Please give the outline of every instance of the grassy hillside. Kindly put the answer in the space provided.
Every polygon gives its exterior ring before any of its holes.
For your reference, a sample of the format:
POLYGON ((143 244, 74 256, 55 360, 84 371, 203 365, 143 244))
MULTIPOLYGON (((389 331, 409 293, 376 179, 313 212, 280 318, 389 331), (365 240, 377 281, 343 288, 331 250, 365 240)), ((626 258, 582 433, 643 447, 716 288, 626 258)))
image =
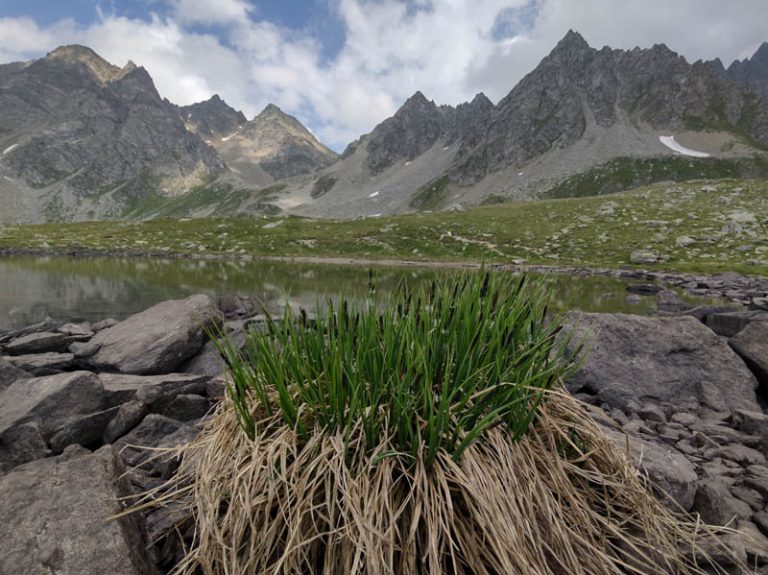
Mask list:
POLYGON ((344 221, 320 221, 292 217, 252 218, 212 218, 197 220, 156 220, 144 222, 103 222, 12 227, 0 231, 0 247, 51 248, 84 247, 103 250, 128 250, 227 255, 340 257, 429 261, 463 261, 616 267, 629 265, 631 251, 641 249, 657 250, 663 259, 652 267, 669 270, 712 272, 730 270, 761 274, 768 273, 768 180, 726 180, 713 182, 699 181, 676 184, 659 184, 619 194, 479 207, 465 212, 435 213, 344 221))

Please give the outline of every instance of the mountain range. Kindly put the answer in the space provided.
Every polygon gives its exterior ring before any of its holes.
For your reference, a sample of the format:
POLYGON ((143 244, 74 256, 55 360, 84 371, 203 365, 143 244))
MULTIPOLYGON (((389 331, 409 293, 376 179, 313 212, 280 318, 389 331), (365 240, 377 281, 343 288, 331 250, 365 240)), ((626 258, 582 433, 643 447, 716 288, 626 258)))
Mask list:
POLYGON ((123 69, 107 62, 86 46, 62 46, 38 60, 0 65, 0 223, 270 213, 343 218, 443 209, 462 209, 475 204, 614 191, 652 181, 715 177, 768 177, 768 42, 751 57, 724 67, 720 60, 690 63, 663 45, 625 50, 591 48, 579 34, 570 30, 551 52, 496 105, 482 94, 459 106, 438 105, 417 91, 395 114, 349 145, 340 156, 322 144, 296 119, 271 104, 251 120, 218 97, 188 106, 178 106, 160 97, 147 70, 130 62, 123 69))

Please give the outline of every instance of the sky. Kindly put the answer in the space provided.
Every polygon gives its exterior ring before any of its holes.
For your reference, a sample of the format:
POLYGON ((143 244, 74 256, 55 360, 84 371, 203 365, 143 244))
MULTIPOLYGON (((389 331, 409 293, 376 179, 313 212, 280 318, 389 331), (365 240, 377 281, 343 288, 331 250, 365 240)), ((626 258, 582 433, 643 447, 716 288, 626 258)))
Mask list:
POLYGON ((84 44, 120 67, 131 60, 149 70, 161 95, 182 106, 218 95, 251 118, 271 102, 298 118, 323 142, 338 151, 396 111, 417 89, 439 104, 457 105, 482 91, 496 103, 547 54, 570 28, 580 32, 593 47, 634 48, 663 43, 690 60, 720 58, 726 64, 750 56, 768 36, 768 0, 447 0, 0 0, 0 63, 34 59, 63 44, 84 44))

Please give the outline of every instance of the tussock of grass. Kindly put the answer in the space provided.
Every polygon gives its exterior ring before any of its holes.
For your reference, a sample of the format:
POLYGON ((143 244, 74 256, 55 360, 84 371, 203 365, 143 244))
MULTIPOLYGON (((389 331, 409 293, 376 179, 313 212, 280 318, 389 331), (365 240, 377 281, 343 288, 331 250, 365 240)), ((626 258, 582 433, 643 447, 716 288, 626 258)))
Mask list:
POLYGON ((571 366, 563 357, 557 322, 546 318, 546 298, 528 289, 525 281, 492 274, 464 275, 457 280, 444 280, 414 293, 403 290, 383 307, 374 302, 327 308, 315 321, 291 315, 247 336, 247 358, 226 347, 233 385, 230 394, 197 441, 184 449, 182 465, 160 502, 186 505, 196 524, 195 541, 176 574, 284 573, 447 574, 602 575, 668 573, 703 574, 692 559, 700 526, 680 521, 661 505, 625 458, 572 398, 553 389, 571 366))

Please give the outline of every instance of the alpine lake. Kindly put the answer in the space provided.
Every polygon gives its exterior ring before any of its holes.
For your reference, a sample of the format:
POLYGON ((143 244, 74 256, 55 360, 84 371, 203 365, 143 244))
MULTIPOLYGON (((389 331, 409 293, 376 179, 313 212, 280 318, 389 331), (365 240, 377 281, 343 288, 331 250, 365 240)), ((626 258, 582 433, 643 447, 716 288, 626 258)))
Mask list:
MULTIPOLYGON (((394 290, 403 279, 410 285, 431 280, 442 274, 457 274, 460 270, 410 267, 314 264, 286 262, 139 258, 0 257, 0 330, 14 329, 41 321, 47 316, 60 321, 97 321, 107 318, 122 319, 162 301, 182 298, 199 292, 215 296, 238 295, 255 297, 269 313, 279 313, 285 303, 309 309, 341 295, 351 298, 364 297, 372 287, 380 294, 394 290)), ((650 296, 628 298, 628 280, 599 275, 532 274, 531 283, 544 283, 552 292, 551 309, 557 313, 572 310, 650 314, 657 309, 657 297, 650 296)), ((683 299, 693 305, 720 302, 680 294, 683 299)))

